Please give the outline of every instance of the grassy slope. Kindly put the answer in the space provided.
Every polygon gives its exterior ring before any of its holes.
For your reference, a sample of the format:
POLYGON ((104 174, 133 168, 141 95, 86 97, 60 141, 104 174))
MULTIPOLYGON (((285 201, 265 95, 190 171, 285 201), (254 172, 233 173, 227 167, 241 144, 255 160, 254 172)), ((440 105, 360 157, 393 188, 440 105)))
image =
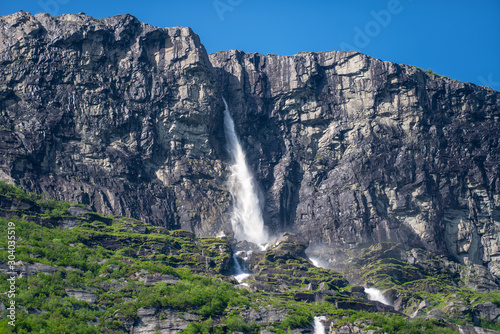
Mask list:
MULTIPOLYGON (((235 288, 223 274, 230 257, 228 240, 212 238, 195 238, 191 233, 183 231, 170 231, 123 217, 104 217, 96 213, 84 213, 76 217, 67 214, 71 204, 46 199, 0 182, 0 200, 4 203, 25 204, 16 209, 4 208, 0 210, 0 231, 6 231, 8 221, 16 223, 17 248, 15 257, 30 264, 41 263, 57 268, 53 274, 36 273, 26 278, 18 278, 16 302, 18 306, 15 332, 3 315, 0 321, 0 332, 5 333, 127 333, 127 327, 138 318, 137 312, 139 308, 152 307, 190 312, 198 317, 186 328, 185 333, 204 333, 259 332, 259 324, 245 321, 240 315, 242 310, 258 309, 270 305, 289 313, 284 321, 269 325, 267 329, 281 334, 293 328, 310 328, 315 314, 337 319, 336 326, 361 320, 370 328, 382 330, 387 333, 453 333, 443 321, 418 319, 410 321, 402 315, 338 309, 328 301, 309 303, 294 300, 292 293, 264 293, 235 288), (175 284, 162 283, 147 286, 141 278, 154 273, 173 276, 180 280, 175 284), (98 299, 94 304, 67 296, 66 289, 81 289, 94 293, 98 299), (71 230, 59 228, 65 220, 76 221, 79 225, 71 230)), ((7 233, 0 234, 1 262, 7 262, 7 233)), ((0 291, 8 291, 7 274, 0 274, 0 291)), ((3 293, 0 300, 7 305, 8 297, 3 293)), ((323 279, 325 270, 318 270, 319 279, 323 279)), ((344 287, 338 293, 345 291, 347 300, 349 287, 344 287)))

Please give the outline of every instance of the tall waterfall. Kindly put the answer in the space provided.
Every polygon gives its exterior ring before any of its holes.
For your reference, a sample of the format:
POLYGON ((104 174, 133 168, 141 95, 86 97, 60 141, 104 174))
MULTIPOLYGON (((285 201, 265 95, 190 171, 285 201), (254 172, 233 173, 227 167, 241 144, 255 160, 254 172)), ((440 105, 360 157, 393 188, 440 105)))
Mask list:
POLYGON ((232 160, 230 168, 231 174, 229 178, 229 190, 233 198, 234 205, 231 220, 232 227, 237 240, 245 240, 260 245, 268 242, 268 236, 265 229, 260 205, 255 183, 252 174, 247 165, 244 153, 235 131, 234 122, 230 115, 228 106, 226 100, 223 99, 225 105, 224 118, 224 127, 228 150, 232 160))

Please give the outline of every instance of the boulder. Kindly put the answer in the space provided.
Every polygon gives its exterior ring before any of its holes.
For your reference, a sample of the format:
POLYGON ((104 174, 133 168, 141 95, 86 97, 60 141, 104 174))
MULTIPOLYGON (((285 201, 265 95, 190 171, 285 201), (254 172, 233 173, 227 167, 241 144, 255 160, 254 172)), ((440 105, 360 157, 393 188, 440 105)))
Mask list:
POLYGON ((500 309, 498 305, 494 304, 491 302, 486 302, 484 303, 478 304, 474 306, 474 310, 475 309, 479 312, 479 316, 489 321, 493 321, 499 319, 500 313, 500 309))
POLYGON ((97 298, 96 294, 90 291, 77 289, 65 289, 66 293, 69 297, 73 297, 79 300, 82 300, 91 303, 95 303, 97 298))

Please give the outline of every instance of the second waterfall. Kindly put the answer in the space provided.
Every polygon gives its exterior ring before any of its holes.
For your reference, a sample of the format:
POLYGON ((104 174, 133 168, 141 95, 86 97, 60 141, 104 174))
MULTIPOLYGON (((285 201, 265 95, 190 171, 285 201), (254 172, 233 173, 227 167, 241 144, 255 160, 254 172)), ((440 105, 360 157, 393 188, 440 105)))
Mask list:
POLYGON ((252 174, 247 165, 245 155, 237 136, 235 130, 234 122, 230 114, 227 102, 223 99, 225 107, 224 116, 224 129, 229 152, 231 159, 229 183, 229 190, 233 198, 233 210, 231 220, 232 227, 237 240, 245 240, 260 245, 268 242, 268 236, 265 229, 263 218, 256 185, 252 174))

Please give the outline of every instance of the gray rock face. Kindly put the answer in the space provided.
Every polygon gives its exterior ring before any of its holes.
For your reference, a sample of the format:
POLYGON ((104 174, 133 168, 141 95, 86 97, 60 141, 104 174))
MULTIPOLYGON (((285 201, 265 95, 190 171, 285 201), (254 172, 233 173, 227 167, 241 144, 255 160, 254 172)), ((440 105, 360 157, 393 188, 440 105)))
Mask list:
POLYGON ((95 293, 88 291, 84 290, 72 289, 65 289, 66 292, 69 297, 73 297, 79 300, 87 301, 87 302, 91 303, 95 303, 97 296, 95 293))
POLYGON ((245 54, 236 50, 209 55, 229 102, 251 164, 259 179, 266 199, 266 222, 277 230, 291 230, 318 244, 331 246, 352 247, 386 241, 400 242, 408 246, 421 247, 464 263, 486 265, 496 277, 500 277, 500 170, 500 149, 498 135, 500 108, 500 92, 427 74, 414 67, 380 61, 355 52, 327 52, 319 54, 308 53, 288 56, 245 54))
POLYGON ((196 35, 188 28, 155 28, 126 15, 97 20, 83 14, 54 17, 20 12, 0 18, 0 178, 18 183, 30 191, 47 193, 51 197, 84 204, 105 214, 121 214, 173 229, 184 228, 205 236, 230 230, 229 218, 231 199, 225 187, 227 171, 221 95, 227 99, 251 168, 255 171, 265 205, 265 223, 275 232, 291 231, 320 246, 353 248, 383 241, 399 242, 411 248, 421 247, 463 263, 485 266, 497 280, 500 276, 500 92, 427 74, 414 67, 380 61, 356 52, 305 53, 292 56, 261 55, 230 51, 208 55, 196 35))
POLYGON ((496 305, 490 302, 484 302, 486 303, 479 304, 474 307, 479 311, 479 316, 486 319, 490 321, 493 321, 498 319, 500 315, 500 308, 496 305))
POLYGON ((128 14, 100 20, 84 15, 63 15, 57 18, 44 14, 33 15, 21 12, 0 18, 0 96, 1 106, 0 129, 0 163, 3 179, 12 179, 31 191, 44 192, 54 198, 83 203, 105 214, 122 214, 170 228, 201 229, 207 226, 215 228, 229 202, 225 189, 218 186, 224 167, 214 154, 219 144, 214 128, 222 119, 222 104, 207 54, 198 37, 188 28, 156 28, 140 22, 128 14))
POLYGON ((500 333, 500 332, 483 328, 477 327, 457 326, 459 330, 460 333, 467 334, 496 334, 500 333))
POLYGON ((138 334, 142 334, 165 333, 163 334, 177 333, 185 329, 191 321, 198 321, 199 316, 186 312, 182 313, 167 309, 158 310, 154 308, 140 308, 137 313, 138 318, 134 323, 130 330, 130 333, 138 334))
POLYGON ((169 284, 173 284, 177 283, 179 279, 170 275, 154 274, 152 275, 147 275, 144 277, 139 278, 139 281, 143 281, 145 285, 155 285, 162 282, 165 283, 169 284))
POLYGON ((266 306, 257 311, 258 310, 250 310, 252 311, 244 310, 238 310, 238 314, 239 314, 248 322, 256 322, 268 324, 277 322, 281 322, 285 320, 287 313, 286 309, 279 308, 275 308, 271 306, 266 306))
POLYGON ((40 263, 36 263, 30 264, 24 261, 19 261, 14 264, 13 271, 10 267, 6 262, 0 261, 0 272, 8 274, 12 272, 16 274, 21 277, 27 277, 32 275, 36 275, 38 273, 42 273, 48 275, 52 274, 58 271, 58 268, 48 265, 40 263))

